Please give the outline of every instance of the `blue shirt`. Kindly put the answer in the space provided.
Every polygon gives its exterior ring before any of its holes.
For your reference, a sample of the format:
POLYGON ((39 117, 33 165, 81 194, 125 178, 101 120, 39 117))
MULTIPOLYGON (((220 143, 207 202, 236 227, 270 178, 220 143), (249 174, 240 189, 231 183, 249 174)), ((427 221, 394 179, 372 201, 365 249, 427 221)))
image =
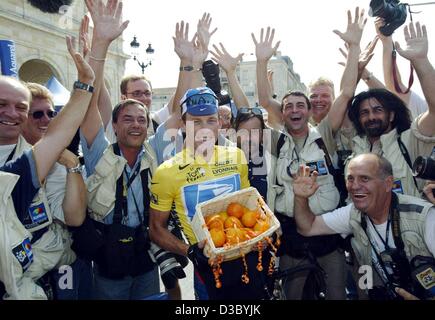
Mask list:
POLYGON ((20 176, 11 194, 17 216, 22 222, 28 214, 28 209, 32 202, 40 187, 39 180, 36 173, 36 164, 34 160, 32 150, 30 149, 24 152, 20 157, 13 161, 7 162, 4 166, 0 167, 0 171, 2 171, 18 175, 20 176))
MULTIPOLYGON (((80 136, 83 152, 87 174, 89 176, 95 172, 95 168, 105 151, 109 145, 109 141, 105 137, 103 128, 101 127, 91 147, 89 147, 80 130, 80 136)), ((140 225, 139 214, 136 209, 135 200, 141 215, 144 213, 143 192, 140 173, 134 180, 128 190, 127 199, 128 214, 127 219, 122 221, 122 223, 131 227, 136 227, 140 225)), ((144 149, 143 146, 138 155, 133 168, 126 164, 126 171, 129 177, 130 177, 138 165, 139 167, 141 160, 144 155, 144 149)), ((113 222, 114 209, 104 218, 104 224, 112 224, 113 222)), ((128 179, 124 172, 123 174, 125 183, 128 179)), ((121 156, 123 156, 122 151, 121 152, 121 156)))

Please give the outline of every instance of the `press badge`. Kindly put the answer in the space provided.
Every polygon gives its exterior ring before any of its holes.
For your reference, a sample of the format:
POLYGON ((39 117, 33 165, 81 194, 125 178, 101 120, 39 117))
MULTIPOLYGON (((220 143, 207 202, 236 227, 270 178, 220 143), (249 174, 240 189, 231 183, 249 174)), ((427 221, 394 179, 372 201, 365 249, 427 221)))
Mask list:
POLYGON ((41 189, 37 196, 33 200, 32 204, 30 206, 27 211, 27 216, 23 222, 24 227, 30 232, 34 232, 46 227, 51 224, 52 220, 50 209, 47 204, 48 204, 45 194, 45 192, 41 189))
POLYGON ((22 267, 24 272, 29 268, 33 261, 33 256, 31 244, 29 238, 25 238, 24 241, 14 248, 12 250, 13 255, 14 255, 22 267))
POLYGON ((393 181, 393 186, 392 191, 396 193, 404 194, 401 181, 400 179, 393 181))
POLYGON ((324 160, 320 160, 318 161, 306 163, 306 167, 307 165, 310 169, 310 173, 314 172, 312 171, 317 171, 319 175, 320 176, 329 174, 328 173, 327 168, 324 160))

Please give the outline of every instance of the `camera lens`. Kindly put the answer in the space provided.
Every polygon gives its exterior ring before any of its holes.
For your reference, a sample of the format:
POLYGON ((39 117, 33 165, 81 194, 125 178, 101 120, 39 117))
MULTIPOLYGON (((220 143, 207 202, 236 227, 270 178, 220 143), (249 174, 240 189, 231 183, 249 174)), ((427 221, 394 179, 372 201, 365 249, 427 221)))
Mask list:
POLYGON ((413 172, 414 176, 418 177, 418 178, 430 180, 435 180, 435 160, 431 158, 419 156, 420 157, 417 157, 413 165, 413 172))

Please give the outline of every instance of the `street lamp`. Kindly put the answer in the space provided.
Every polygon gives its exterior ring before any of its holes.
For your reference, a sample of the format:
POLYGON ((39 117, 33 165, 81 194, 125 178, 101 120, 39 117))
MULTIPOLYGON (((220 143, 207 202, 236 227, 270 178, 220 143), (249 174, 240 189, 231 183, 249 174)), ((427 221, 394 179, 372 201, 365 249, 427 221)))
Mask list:
POLYGON ((140 45, 140 44, 137 40, 137 39, 136 35, 135 37, 134 35, 133 40, 130 44, 131 49, 133 57, 134 60, 137 61, 138 65, 140 66, 142 70, 142 74, 144 74, 145 68, 146 68, 151 65, 152 65, 152 60, 151 55, 154 54, 154 50, 151 45, 151 43, 148 44, 148 48, 145 51, 148 56, 149 56, 148 61, 148 63, 144 63, 139 61, 138 57, 140 53, 139 51, 140 45))

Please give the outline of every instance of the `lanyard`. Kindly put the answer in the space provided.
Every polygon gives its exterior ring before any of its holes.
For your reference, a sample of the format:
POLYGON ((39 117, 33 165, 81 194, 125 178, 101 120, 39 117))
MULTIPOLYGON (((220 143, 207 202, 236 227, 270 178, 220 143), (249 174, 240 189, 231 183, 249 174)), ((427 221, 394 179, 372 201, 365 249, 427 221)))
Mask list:
POLYGON ((367 216, 373 228, 380 239, 384 245, 385 246, 385 250, 389 250, 390 248, 388 244, 389 236, 390 223, 391 221, 390 216, 389 216, 387 224, 386 231, 385 241, 379 233, 370 217, 367 216))
MULTIPOLYGON (((293 140, 295 144, 295 146, 294 146, 292 154, 296 154, 296 158, 298 162, 299 165, 300 160, 298 151, 296 149, 297 144, 296 143, 293 138, 293 140)), ((301 147, 300 151, 303 150, 306 144, 308 137, 308 133, 307 136, 305 138, 302 148, 301 147)))
MULTIPOLYGON (((136 166, 136 167, 132 175, 129 178, 129 176, 125 166, 124 168, 124 172, 127 178, 127 182, 126 186, 123 182, 123 186, 124 194, 123 192, 124 202, 125 206, 124 207, 125 213, 124 211, 124 216, 125 220, 128 216, 127 207, 127 194, 128 190, 135 179, 138 175, 140 170, 140 161, 136 166)), ((133 191, 131 193, 133 197, 134 202, 139 219, 141 225, 143 225, 143 218, 141 214, 133 191)))

